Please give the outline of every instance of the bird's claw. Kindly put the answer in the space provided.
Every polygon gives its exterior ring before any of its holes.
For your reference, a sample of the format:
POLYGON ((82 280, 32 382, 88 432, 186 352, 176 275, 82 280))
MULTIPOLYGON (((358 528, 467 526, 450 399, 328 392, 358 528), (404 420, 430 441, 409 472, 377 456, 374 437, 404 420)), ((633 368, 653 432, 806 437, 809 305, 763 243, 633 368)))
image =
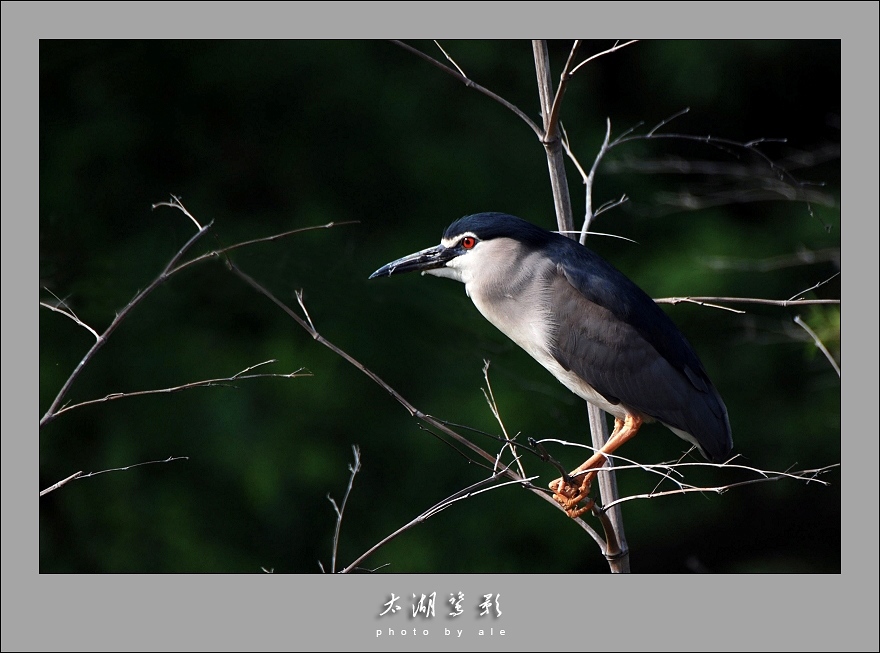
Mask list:
POLYGON ((578 484, 569 482, 564 478, 560 478, 550 483, 549 487, 554 493, 553 497, 563 508, 568 515, 573 519, 577 518, 591 509, 595 502, 588 496, 591 486, 592 474, 585 474, 578 484), (579 504, 585 500, 585 505, 579 507, 579 504))

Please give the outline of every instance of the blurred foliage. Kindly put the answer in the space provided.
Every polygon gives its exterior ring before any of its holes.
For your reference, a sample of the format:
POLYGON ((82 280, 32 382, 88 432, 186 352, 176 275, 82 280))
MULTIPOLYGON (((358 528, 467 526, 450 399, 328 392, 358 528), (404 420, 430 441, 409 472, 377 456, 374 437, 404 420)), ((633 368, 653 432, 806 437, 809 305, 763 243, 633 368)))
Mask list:
MULTIPOLYGON (((482 210, 507 211, 553 229, 555 221, 543 148, 517 116, 388 42, 40 41, 40 47, 40 299, 61 298, 99 332, 127 302, 156 276, 193 232, 193 224, 176 210, 149 208, 174 192, 202 223, 214 222, 197 252, 300 227, 355 219, 358 223, 243 248, 231 255, 239 266, 294 308, 298 288, 320 333, 372 369, 422 411, 495 434, 499 430, 481 394, 483 359, 491 360, 490 379, 509 433, 588 440, 585 406, 480 316, 457 283, 415 276, 367 282, 370 272, 396 257, 433 244, 452 219, 482 210)), ((310 378, 253 380, 97 404, 63 414, 40 433, 40 488, 80 470, 90 472, 182 455, 188 460, 138 467, 74 482, 40 499, 40 569, 44 572, 315 572, 330 561, 335 515, 326 495, 342 500, 354 443, 361 447, 363 463, 346 509, 339 550, 342 566, 431 505, 487 474, 425 431, 365 375, 308 337, 292 320, 214 261, 171 278, 132 313, 84 371, 66 399, 70 402, 227 376, 263 360, 278 359, 271 372, 311 371, 310 378)), ((598 171, 595 205, 627 195, 629 202, 602 215, 593 228, 639 241, 592 237, 589 244, 656 297, 695 295, 791 298, 840 271, 840 43, 836 41, 644 41, 590 64, 571 81, 561 115, 574 152, 588 168, 611 120, 614 137, 641 122, 640 134, 688 106, 691 110, 658 132, 733 139, 786 138, 758 147, 778 168, 746 148, 671 138, 632 141, 611 151, 598 171), (837 251, 837 256, 768 269, 764 263, 804 252, 837 251)), ((747 305, 743 314, 680 303, 666 308, 694 345, 728 405, 736 448, 744 463, 771 470, 820 467, 840 461, 840 383, 787 308, 747 305)), ((690 495, 624 504, 626 531, 636 572, 840 572, 840 473, 828 474, 830 487, 787 480, 749 486, 722 494, 690 495)), ((364 565, 393 572, 541 572, 608 571, 594 543, 563 515, 517 487, 505 487, 459 503, 386 545, 364 565)), ((538 119, 532 50, 528 42, 444 42, 444 47, 470 76, 538 119)), ((89 347, 92 336, 62 315, 40 309, 40 410, 44 411, 89 347)), ((686 446, 666 429, 654 424, 619 453, 644 462, 676 459, 686 446)), ((840 361, 840 310, 823 307, 800 312, 840 361)), ((657 482, 641 471, 619 476, 623 493, 649 492, 657 482)), ((741 480, 737 474, 709 470, 696 477, 709 486, 741 480)), ((575 213, 583 215, 584 196, 575 167, 569 167, 575 213)), ((839 298, 839 277, 805 294, 809 297, 839 298)), ((555 447, 550 452, 572 468, 584 458, 580 451, 555 447)), ((549 482, 555 471, 527 455, 526 470, 549 482)), ((557 76, 571 45, 550 44, 557 76)), ((611 45, 587 42, 582 57, 611 45)), ((442 59, 431 41, 413 44, 442 59)))

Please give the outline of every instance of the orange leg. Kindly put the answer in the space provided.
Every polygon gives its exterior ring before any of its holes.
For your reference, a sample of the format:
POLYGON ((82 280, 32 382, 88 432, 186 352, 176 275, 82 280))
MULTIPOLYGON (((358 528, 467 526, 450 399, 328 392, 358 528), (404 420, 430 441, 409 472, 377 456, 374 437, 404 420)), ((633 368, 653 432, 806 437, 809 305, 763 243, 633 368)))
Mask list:
POLYGON ((615 427, 608 440, 603 447, 570 474, 578 484, 574 485, 565 482, 563 478, 556 479, 548 485, 554 493, 554 499, 561 504, 570 517, 577 518, 592 507, 593 501, 588 496, 592 481, 597 474, 595 470, 603 466, 607 461, 607 455, 612 453, 637 433, 643 422, 639 416, 627 415, 625 420, 615 419, 615 427), (589 501, 585 506, 578 508, 578 504, 585 500, 589 501))

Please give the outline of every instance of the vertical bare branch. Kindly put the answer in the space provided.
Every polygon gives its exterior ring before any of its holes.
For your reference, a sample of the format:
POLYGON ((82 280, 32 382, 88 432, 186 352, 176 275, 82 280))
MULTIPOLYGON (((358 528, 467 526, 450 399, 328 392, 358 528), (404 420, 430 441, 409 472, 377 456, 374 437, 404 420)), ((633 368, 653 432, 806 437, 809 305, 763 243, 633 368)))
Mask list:
MULTIPOLYGON (((564 152, 560 138, 557 134, 553 139, 544 138, 543 142, 547 156, 559 232, 568 232, 569 237, 574 238, 573 229, 573 218, 569 192, 564 166, 564 152)), ((551 108, 551 74, 546 41, 535 40, 533 46, 543 121, 546 134, 551 125, 551 114, 555 111, 557 118, 559 113, 559 107, 551 108)), ((622 516, 617 505, 610 509, 609 519, 615 530, 616 540, 621 547, 620 554, 609 561, 612 571, 629 571, 629 558, 623 528, 622 516)), ((588 409, 591 415, 590 426, 592 443, 597 450, 603 448, 609 437, 607 423, 601 411, 588 403, 588 409)), ((616 481, 613 471, 606 474, 600 474, 600 495, 603 505, 611 502, 616 495, 616 481)), ((573 51, 568 60, 573 57, 573 51)))
POLYGON ((575 40, 561 75, 559 84, 556 91, 549 114, 549 120, 545 127, 546 138, 554 138, 558 135, 560 127, 560 119, 559 115, 561 108, 562 99, 568 82, 571 77, 570 69, 571 65, 580 45, 580 40, 575 40))
POLYGON ((541 140, 546 152, 558 227, 560 232, 571 232, 573 228, 573 217, 567 180, 564 165, 564 154, 562 144, 558 134, 552 137, 548 137, 548 129, 552 126, 551 119, 553 95, 551 88, 551 77, 549 57, 546 41, 536 39, 533 43, 533 49, 544 130, 544 136, 541 140))
POLYGON ((331 569, 331 573, 335 573, 339 539, 342 521, 346 504, 352 489, 355 477, 361 468, 360 453, 360 448, 356 445, 352 445, 354 460, 354 464, 349 466, 350 475, 349 482, 344 495, 341 505, 337 506, 336 502, 328 495, 328 498, 332 504, 337 515, 337 521, 333 539, 331 569))
POLYGON ((611 132, 611 123, 610 118, 606 120, 606 134, 599 152, 595 158, 589 174, 584 178, 584 182, 586 189, 586 204, 585 217, 581 232, 580 239, 581 244, 585 243, 590 225, 595 216, 592 208, 593 202, 593 187, 596 172, 601 161, 608 150, 611 132))
MULTIPOLYGON (((606 547, 605 554, 613 573, 630 573, 629 551, 625 535, 621 509, 619 505, 614 503, 620 497, 614 472, 610 472, 597 474, 597 478, 602 505, 611 507, 603 509, 603 514, 607 516, 611 529, 603 522, 606 533, 606 547), (616 552, 612 546, 616 543, 617 547, 616 552)), ((599 451, 608 438, 607 420, 603 410, 587 402, 588 413, 593 446, 599 451)), ((613 459, 607 458, 606 466, 610 468, 614 466, 613 459)))

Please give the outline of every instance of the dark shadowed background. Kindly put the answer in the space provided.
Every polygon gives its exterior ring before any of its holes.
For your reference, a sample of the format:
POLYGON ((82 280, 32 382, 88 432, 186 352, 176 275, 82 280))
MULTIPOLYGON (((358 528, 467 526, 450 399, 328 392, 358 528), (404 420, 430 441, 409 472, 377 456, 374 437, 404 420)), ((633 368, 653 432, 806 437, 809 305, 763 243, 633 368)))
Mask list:
MULTIPOLYGON (((390 260, 435 243, 451 220, 478 211, 503 211, 556 228, 544 150, 530 129, 511 112, 393 44, 376 41, 40 41, 40 300, 63 301, 99 333, 194 233, 194 224, 174 209, 150 207, 177 194, 200 223, 214 223, 193 254, 313 224, 359 221, 239 249, 231 260, 293 308, 299 288, 319 333, 363 363, 425 413, 495 434, 500 431, 482 395, 484 358, 506 430, 527 437, 589 441, 585 405, 480 316, 457 282, 413 275, 367 282, 368 274, 390 260)), ((274 305, 229 273, 220 261, 209 261, 172 277, 131 313, 72 387, 69 402, 229 376, 266 359, 279 360, 265 372, 310 371, 312 377, 251 380, 95 404, 61 415, 40 431, 40 489, 79 471, 92 472, 174 457, 187 459, 108 473, 70 483, 40 499, 40 571, 47 572, 316 572, 330 564, 336 516, 326 495, 342 500, 355 443, 364 467, 355 480, 341 529, 338 558, 342 566, 429 507, 488 473, 427 432, 367 376, 316 342, 274 305)), ((589 169, 610 118, 614 137, 641 123, 640 135, 688 106, 691 110, 656 133, 719 137, 738 142, 785 138, 756 147, 777 166, 747 148, 670 138, 635 141, 612 149, 596 173, 596 204, 626 195, 630 201, 600 216, 593 229, 638 241, 591 237, 588 243, 656 298, 691 295, 788 299, 832 277, 840 269, 840 41, 644 41, 591 63, 574 77, 563 101, 562 120, 576 156, 589 169)), ((665 308, 694 346, 728 406, 739 463, 770 470, 819 468, 840 462, 840 380, 795 317, 800 316, 839 360, 840 309, 738 305, 744 315, 687 303, 665 308)), ((784 480, 711 493, 631 501, 622 509, 635 572, 840 572, 840 472, 823 475, 831 486, 784 480)), ((389 572, 537 572, 608 571, 597 546, 559 511, 512 485, 462 501, 384 546, 363 565, 389 572)), ((529 42, 443 42, 465 72, 539 121, 534 65, 529 42)), ((59 314, 40 309, 40 415, 94 341, 87 331, 59 314)), ((687 446, 664 427, 652 424, 618 453, 643 463, 676 460, 687 446)), ((619 475, 623 494, 650 492, 658 480, 641 470, 619 475)), ((691 480, 713 487, 754 477, 726 470, 699 470, 691 480)), ((528 454, 523 463, 543 487, 558 474, 528 454)), ((583 186, 573 164, 568 168, 576 217, 584 212, 583 186)), ((584 452, 556 446, 549 450, 569 468, 583 462, 584 452)), ((839 277, 803 295, 809 298, 840 298, 839 277)), ((549 48, 557 78, 571 44, 557 41, 549 48)), ((613 44, 587 42, 581 58, 613 44)), ((411 44, 443 60, 433 42, 411 44)), ((493 452, 491 439, 471 436, 493 452)))

